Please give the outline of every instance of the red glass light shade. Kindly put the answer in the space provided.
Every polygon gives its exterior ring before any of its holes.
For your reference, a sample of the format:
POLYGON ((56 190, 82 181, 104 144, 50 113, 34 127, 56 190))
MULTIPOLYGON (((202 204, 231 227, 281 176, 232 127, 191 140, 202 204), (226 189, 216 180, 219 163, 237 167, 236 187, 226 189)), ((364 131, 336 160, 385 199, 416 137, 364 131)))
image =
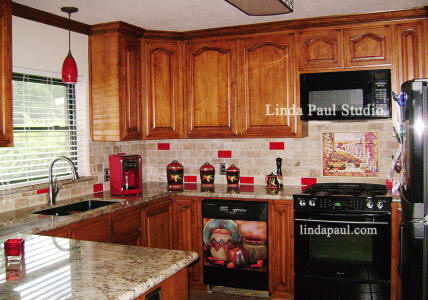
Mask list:
POLYGON ((64 83, 69 83, 73 84, 77 82, 78 73, 77 66, 77 65, 70 51, 63 63, 62 70, 62 79, 64 83))

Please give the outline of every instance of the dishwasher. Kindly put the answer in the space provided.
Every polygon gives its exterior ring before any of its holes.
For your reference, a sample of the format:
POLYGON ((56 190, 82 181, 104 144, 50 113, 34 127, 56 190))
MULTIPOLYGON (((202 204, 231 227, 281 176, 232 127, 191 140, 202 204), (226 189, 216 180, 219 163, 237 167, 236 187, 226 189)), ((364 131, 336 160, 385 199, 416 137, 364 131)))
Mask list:
POLYGON ((204 251, 203 256, 204 284, 209 285, 258 290, 269 290, 268 265, 268 209, 267 202, 209 199, 202 200, 203 234, 204 251))

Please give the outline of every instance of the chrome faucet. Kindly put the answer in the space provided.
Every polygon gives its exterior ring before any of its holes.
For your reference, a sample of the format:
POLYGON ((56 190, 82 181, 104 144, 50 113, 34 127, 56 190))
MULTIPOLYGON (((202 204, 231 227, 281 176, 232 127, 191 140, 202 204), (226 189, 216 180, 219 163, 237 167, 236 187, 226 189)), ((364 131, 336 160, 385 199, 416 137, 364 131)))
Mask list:
POLYGON ((53 171, 53 168, 55 163, 60 160, 65 160, 71 167, 73 179, 74 180, 78 179, 79 177, 75 166, 71 159, 65 156, 61 156, 51 161, 49 168, 49 202, 48 204, 52 206, 56 204, 56 197, 59 191, 58 182, 57 177, 52 175, 53 171))

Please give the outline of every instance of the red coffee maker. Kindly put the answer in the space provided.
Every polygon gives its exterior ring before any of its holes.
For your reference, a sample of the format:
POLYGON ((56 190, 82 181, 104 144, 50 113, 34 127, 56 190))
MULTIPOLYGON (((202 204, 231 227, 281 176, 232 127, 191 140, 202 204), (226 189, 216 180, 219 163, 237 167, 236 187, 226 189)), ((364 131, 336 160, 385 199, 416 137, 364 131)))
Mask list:
POLYGON ((129 195, 140 194, 142 191, 142 160, 140 155, 127 155, 123 153, 119 153, 109 156, 110 174, 110 192, 115 195, 129 195))

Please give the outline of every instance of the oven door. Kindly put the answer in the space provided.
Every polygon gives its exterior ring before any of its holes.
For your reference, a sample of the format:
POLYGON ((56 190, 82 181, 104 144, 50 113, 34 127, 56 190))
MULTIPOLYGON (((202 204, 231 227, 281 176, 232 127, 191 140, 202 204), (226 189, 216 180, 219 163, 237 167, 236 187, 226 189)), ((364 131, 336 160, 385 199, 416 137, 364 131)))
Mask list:
POLYGON ((322 279, 359 282, 363 283, 386 282, 390 280, 390 243, 391 239, 390 226, 390 216, 383 216, 367 214, 363 215, 343 214, 326 214, 322 213, 309 215, 296 213, 295 218, 295 269, 296 275, 314 279, 318 278, 322 279))

